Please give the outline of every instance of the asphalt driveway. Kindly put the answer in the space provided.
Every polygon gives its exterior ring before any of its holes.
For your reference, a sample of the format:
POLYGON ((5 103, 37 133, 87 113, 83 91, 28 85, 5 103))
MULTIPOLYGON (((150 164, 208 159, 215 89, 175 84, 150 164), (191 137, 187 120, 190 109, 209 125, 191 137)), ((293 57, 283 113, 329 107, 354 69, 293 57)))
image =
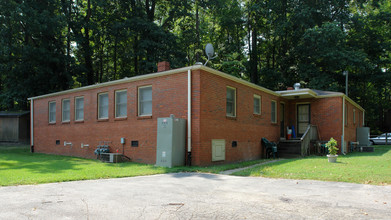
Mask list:
POLYGON ((344 183, 296 180, 273 179, 254 177, 239 177, 223 175, 188 173, 158 175, 127 178, 80 181, 35 185, 0 187, 0 219, 391 219, 391 186, 378 186, 344 183))

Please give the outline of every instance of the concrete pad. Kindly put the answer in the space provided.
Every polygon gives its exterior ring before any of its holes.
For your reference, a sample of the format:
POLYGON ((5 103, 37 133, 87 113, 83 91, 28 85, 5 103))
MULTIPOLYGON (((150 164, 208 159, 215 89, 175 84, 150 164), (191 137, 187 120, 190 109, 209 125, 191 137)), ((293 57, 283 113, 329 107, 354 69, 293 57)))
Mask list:
POLYGON ((0 187, 0 219, 289 219, 391 219, 391 186, 377 186, 345 183, 299 180, 274 179, 255 177, 241 177, 222 175, 191 173, 177 173, 160 175, 126 178, 80 181, 34 185, 0 187))

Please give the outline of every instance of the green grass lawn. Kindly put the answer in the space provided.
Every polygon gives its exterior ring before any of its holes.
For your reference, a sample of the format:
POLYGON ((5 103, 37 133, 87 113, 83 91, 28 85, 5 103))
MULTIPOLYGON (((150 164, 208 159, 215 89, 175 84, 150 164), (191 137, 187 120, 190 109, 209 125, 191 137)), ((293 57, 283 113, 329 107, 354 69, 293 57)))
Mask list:
POLYGON ((234 173, 234 175, 247 176, 258 176, 275 178, 304 179, 346 182, 379 185, 391 185, 391 146, 375 146, 375 152, 357 152, 351 153, 345 156, 341 155, 337 158, 337 163, 328 163, 326 156, 313 156, 304 158, 283 160, 275 163, 262 165, 242 171, 234 173))
POLYGON ((251 161, 235 164, 223 165, 207 167, 183 167, 167 168, 130 162, 113 164, 109 163, 103 163, 97 160, 55 155, 51 155, 35 153, 31 154, 28 146, 20 147, 3 147, 0 147, 0 186, 14 185, 33 184, 93 179, 108 178, 127 177, 177 172, 201 172, 218 173, 222 171, 252 165, 261 162, 262 160, 251 161))
MULTIPOLYGON (((195 172, 218 173, 222 171, 248 166, 262 162, 267 160, 257 160, 225 165, 219 165, 207 167, 181 167, 167 168, 130 162, 113 164, 107 163, 103 163, 97 160, 55 155, 40 154, 38 153, 30 154, 28 145, 23 147, 0 147, 0 186, 32 184, 106 178, 128 177, 146 175, 180 172, 195 172)), ((304 179, 331 181, 335 181, 381 185, 391 185, 391 146, 375 146, 375 152, 362 153, 357 152, 338 157, 338 163, 328 163, 326 156, 313 156, 304 158, 283 160, 278 162, 259 166, 234 173, 234 175, 249 176, 259 176, 277 178, 304 179)))

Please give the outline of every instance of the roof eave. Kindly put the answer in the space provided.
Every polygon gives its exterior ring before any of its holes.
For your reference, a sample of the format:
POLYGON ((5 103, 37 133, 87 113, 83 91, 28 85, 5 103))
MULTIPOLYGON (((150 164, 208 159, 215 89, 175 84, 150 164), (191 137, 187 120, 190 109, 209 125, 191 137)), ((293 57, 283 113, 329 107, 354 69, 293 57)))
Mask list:
POLYGON ((28 98, 28 100, 32 100, 50 97, 61 95, 93 89, 120 84, 130 82, 148 79, 162 76, 174 74, 182 72, 186 72, 189 70, 200 70, 198 69, 204 70, 213 74, 218 75, 231 80, 251 87, 262 91, 276 96, 280 96, 279 94, 273 91, 236 77, 222 72, 202 65, 195 65, 176 69, 170 70, 162 72, 153 73, 139 76, 136 76, 108 82, 85 86, 79 88, 71 89, 53 93, 28 98))

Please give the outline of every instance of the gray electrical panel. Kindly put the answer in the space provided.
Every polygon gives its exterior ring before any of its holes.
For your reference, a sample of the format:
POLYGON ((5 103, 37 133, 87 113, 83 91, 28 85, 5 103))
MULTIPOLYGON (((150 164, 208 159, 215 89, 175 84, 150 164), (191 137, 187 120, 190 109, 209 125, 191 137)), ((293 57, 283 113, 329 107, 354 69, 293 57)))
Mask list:
POLYGON ((157 133, 157 139, 156 162, 156 166, 170 167, 179 166, 183 166, 185 163, 185 147, 186 121, 185 119, 175 118, 173 114, 168 118, 158 118, 157 133))
POLYGON ((368 127, 358 127, 356 131, 357 131, 356 136, 357 134, 357 140, 359 143, 359 147, 363 147, 371 145, 370 144, 369 137, 370 139, 370 128, 368 127))

